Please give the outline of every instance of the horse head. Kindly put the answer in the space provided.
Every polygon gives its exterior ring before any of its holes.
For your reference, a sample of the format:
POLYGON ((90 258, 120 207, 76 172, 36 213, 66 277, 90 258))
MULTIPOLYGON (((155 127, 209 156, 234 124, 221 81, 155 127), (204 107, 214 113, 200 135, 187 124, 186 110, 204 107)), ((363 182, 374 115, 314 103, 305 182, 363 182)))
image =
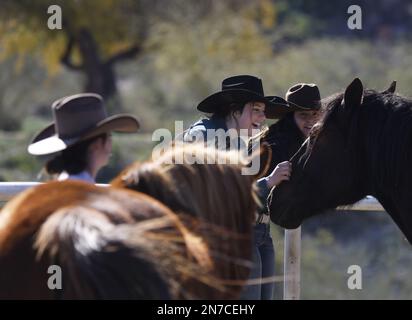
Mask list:
POLYGON ((412 131, 411 119, 412 115, 412 101, 395 94, 396 82, 392 83, 387 90, 380 92, 363 89, 362 81, 355 79, 346 89, 344 93, 334 95, 324 100, 324 116, 314 127, 309 137, 292 159, 293 171, 291 179, 272 190, 269 201, 269 205, 272 221, 286 228, 297 228, 305 218, 339 206, 353 204, 368 195, 373 195, 378 199, 408 239, 412 242, 412 219, 409 214, 411 209, 409 193, 412 173, 409 167, 412 156, 412 152, 404 146, 411 143, 412 131))

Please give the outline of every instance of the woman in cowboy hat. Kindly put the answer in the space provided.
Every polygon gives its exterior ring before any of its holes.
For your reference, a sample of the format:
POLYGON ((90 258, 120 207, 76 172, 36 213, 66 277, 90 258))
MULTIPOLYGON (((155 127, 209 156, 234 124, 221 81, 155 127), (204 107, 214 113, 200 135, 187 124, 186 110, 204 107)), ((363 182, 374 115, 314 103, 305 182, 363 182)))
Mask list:
MULTIPOLYGON (((267 131, 263 133, 262 141, 268 142, 272 149, 272 162, 271 169, 275 168, 277 164, 290 159, 298 150, 308 136, 310 131, 314 124, 318 121, 321 114, 320 108, 321 106, 321 97, 317 84, 298 83, 289 88, 285 96, 289 109, 279 116, 280 120, 269 127, 267 131)), ((278 97, 272 97, 272 101, 278 99, 278 97)))
MULTIPOLYGON (((230 130, 234 131, 238 136, 243 134, 250 138, 252 134, 262 129, 266 118, 276 118, 288 111, 289 107, 286 101, 276 96, 276 101, 272 102, 264 96, 263 86, 261 79, 250 75, 231 76, 223 80, 221 91, 213 94, 204 99, 197 107, 199 111, 209 114, 209 117, 202 119, 191 126, 185 133, 184 140, 189 142, 198 141, 205 141, 213 144, 218 137, 219 133, 225 133, 230 130)), ((250 279, 257 279, 263 277, 269 277, 274 275, 274 249, 270 234, 269 215, 258 214, 254 229, 253 258, 254 265, 251 271, 250 279)), ((291 170, 289 162, 283 162, 270 175, 258 181, 259 194, 265 201, 271 187, 289 179, 291 170)), ((261 284, 246 286, 241 298, 254 300, 265 299, 272 299, 274 287, 273 283, 261 284)), ((223 146, 228 148, 229 144, 223 146)))
POLYGON ((47 174, 56 175, 58 180, 74 179, 94 183, 96 175, 101 168, 106 165, 112 150, 111 131, 131 133, 138 130, 139 124, 136 118, 130 115, 116 115, 108 117, 101 96, 91 93, 85 93, 68 96, 56 101, 52 104, 52 111, 54 122, 37 134, 28 147, 28 152, 33 155, 40 156, 49 156, 45 168, 47 174))
POLYGON ((207 133, 207 129, 222 129, 226 131, 230 129, 243 130, 251 137, 253 129, 257 130, 261 129, 266 118, 275 118, 288 110, 286 101, 278 97, 274 103, 265 98, 261 79, 250 75, 240 75, 227 78, 222 81, 221 91, 215 93, 209 96, 199 103, 197 107, 198 110, 209 115, 208 117, 204 118, 190 126, 186 132, 184 137, 185 141, 192 141, 193 136, 201 132, 205 141, 208 140, 207 133))

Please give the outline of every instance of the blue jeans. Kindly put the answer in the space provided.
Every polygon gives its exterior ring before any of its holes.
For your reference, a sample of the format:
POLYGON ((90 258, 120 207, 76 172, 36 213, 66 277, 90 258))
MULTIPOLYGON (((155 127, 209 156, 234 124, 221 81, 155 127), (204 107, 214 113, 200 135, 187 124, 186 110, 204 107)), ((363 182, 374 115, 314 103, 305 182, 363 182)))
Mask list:
MULTIPOLYGON (((256 224, 254 228, 253 257, 253 267, 249 279, 254 280, 267 277, 273 277, 275 274, 275 253, 270 231, 270 224, 256 224)), ((274 292, 274 281, 270 282, 266 282, 262 284, 246 285, 241 295, 241 299, 250 300, 272 300, 274 292)))

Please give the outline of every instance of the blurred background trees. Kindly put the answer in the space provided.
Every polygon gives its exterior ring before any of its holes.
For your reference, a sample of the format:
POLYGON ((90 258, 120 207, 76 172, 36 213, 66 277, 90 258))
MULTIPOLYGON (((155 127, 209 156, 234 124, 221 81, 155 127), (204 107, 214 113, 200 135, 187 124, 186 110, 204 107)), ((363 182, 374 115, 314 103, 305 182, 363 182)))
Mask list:
MULTIPOLYGON (((349 0, 329 1, 311 0, 75 0, 0 0, 0 181, 36 180, 42 163, 27 154, 26 147, 34 133, 51 121, 50 103, 61 96, 87 91, 98 92, 106 98, 109 112, 129 112, 138 116, 142 124, 142 132, 132 137, 116 135, 112 162, 99 176, 99 181, 106 182, 130 162, 149 157, 154 144, 151 140, 152 131, 161 127, 174 129, 174 120, 184 120, 186 126, 201 116, 194 108, 200 100, 219 89, 222 78, 235 74, 254 74, 262 78, 266 93, 283 95, 292 84, 299 82, 316 82, 323 97, 341 90, 357 75, 370 88, 385 89, 393 79, 398 81, 398 92, 411 96, 412 80, 412 3, 407 0, 356 1, 363 13, 363 30, 349 30, 347 26, 349 0), (48 30, 48 5, 61 5, 63 16, 63 30, 48 30)), ((406 245, 399 232, 383 214, 365 215, 357 213, 356 217, 337 215, 316 218, 304 225, 303 276, 302 291, 303 298, 412 298, 411 272, 406 268, 412 260, 410 246, 406 245), (363 292, 351 292, 346 287, 346 268, 353 259, 366 266, 367 280, 363 292), (341 237, 339 230, 345 226, 346 234, 353 235, 360 226, 364 228, 356 237, 341 237)), ((281 274, 282 230, 273 227, 278 263, 277 273, 281 274)), ((276 290, 281 291, 281 282, 276 290)))
MULTIPOLYGON (((156 43, 153 39, 153 28, 158 22, 176 24, 184 19, 188 23, 195 23, 214 8, 216 1, 205 1, 200 4, 187 1, 175 1, 143 0, 139 1, 127 0, 120 1, 112 0, 85 0, 69 1, 57 0, 52 3, 61 7, 63 27, 60 32, 46 28, 48 7, 52 4, 47 0, 39 0, 35 1, 25 0, 5 0, 2 5, 2 29, 3 37, 2 41, 3 57, 18 55, 18 64, 23 64, 26 57, 36 55, 52 73, 61 65, 72 71, 81 73, 84 77, 83 91, 100 93, 104 98, 110 98, 117 94, 117 81, 115 73, 115 67, 117 63, 137 57, 143 53, 148 53, 156 43), (151 46, 147 45, 149 38, 151 46)), ((234 9, 235 0, 225 4, 234 9)))

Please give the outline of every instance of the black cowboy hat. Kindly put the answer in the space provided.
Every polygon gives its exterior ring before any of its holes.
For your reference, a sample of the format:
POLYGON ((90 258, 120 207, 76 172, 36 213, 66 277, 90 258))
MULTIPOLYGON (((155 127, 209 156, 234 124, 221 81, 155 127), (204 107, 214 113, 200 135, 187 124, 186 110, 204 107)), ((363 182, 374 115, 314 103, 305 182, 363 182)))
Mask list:
POLYGON ((265 97, 273 103, 273 104, 277 105, 281 104, 282 106, 281 108, 277 107, 276 109, 276 116, 272 118, 282 118, 285 114, 299 110, 301 110, 301 108, 294 106, 290 104, 284 99, 280 97, 276 96, 267 96, 265 97))
POLYGON ((52 110, 54 122, 36 134, 28 147, 28 153, 35 155, 46 155, 61 151, 77 143, 110 131, 123 132, 131 133, 136 132, 139 128, 139 122, 134 116, 125 114, 107 116, 102 97, 96 94, 90 93, 83 93, 65 97, 56 101, 52 105, 52 110))
POLYGON ((239 75, 227 78, 222 81, 221 90, 209 96, 198 104, 197 109, 200 111, 208 113, 214 113, 221 108, 229 105, 233 103, 237 103, 244 104, 251 101, 262 102, 266 105, 265 111, 266 117, 272 119, 278 117, 279 113, 283 113, 283 109, 287 107, 287 103, 283 98, 278 97, 280 100, 273 102, 268 99, 264 95, 263 87, 261 79, 250 75, 239 75))
POLYGON ((321 98, 319 89, 316 84, 298 83, 289 88, 285 96, 286 101, 287 101, 291 108, 298 110, 307 111, 314 110, 312 111, 318 110, 321 106, 321 98))

